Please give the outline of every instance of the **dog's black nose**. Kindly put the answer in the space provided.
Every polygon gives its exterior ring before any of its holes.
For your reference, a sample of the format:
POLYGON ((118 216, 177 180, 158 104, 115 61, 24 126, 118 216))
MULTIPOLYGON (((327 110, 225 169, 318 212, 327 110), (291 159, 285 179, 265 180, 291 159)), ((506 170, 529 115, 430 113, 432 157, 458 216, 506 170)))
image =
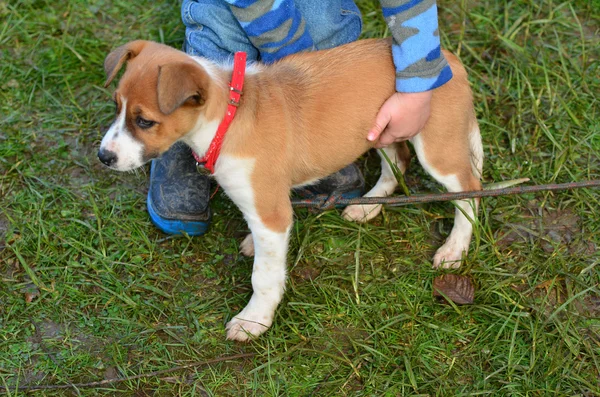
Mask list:
POLYGON ((100 149, 98 153, 98 157, 101 162, 107 166, 111 166, 112 165, 117 161, 117 157, 116 153, 107 150, 101 149, 100 149))

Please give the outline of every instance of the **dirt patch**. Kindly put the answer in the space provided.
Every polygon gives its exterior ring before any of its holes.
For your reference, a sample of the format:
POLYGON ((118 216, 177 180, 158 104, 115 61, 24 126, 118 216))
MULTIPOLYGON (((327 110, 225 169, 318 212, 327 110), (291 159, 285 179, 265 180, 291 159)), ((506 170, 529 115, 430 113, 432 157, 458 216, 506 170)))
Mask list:
POLYGON ((523 211, 515 222, 507 222, 497 216, 496 219, 504 224, 500 232, 500 236, 496 242, 501 249, 508 248, 517 243, 537 243, 547 254, 558 250, 566 249, 570 255, 591 255, 595 253, 597 248, 593 242, 586 240, 583 230, 580 226, 581 218, 570 209, 540 209, 537 201, 531 201, 523 211))
POLYGON ((587 317, 594 318, 600 318, 600 296, 596 295, 588 295, 580 302, 575 302, 579 312, 587 317))
POLYGON ((321 269, 306 265, 300 265, 295 267, 291 274, 292 278, 297 278, 303 281, 312 281, 316 279, 320 275, 321 269))
POLYGON ((4 216, 0 215, 0 251, 4 250, 6 247, 6 236, 8 232, 10 225, 8 221, 4 216))
MULTIPOLYGON (((368 337, 368 332, 349 326, 335 326, 322 333, 328 337, 322 338, 318 337, 311 340, 311 351, 316 352, 324 352, 339 357, 345 361, 349 360, 356 364, 356 355, 360 353, 357 349, 356 341, 365 341, 368 337)), ((336 378, 340 376, 340 371, 345 373, 344 377, 348 376, 346 372, 349 368, 345 365, 336 365, 333 369, 317 382, 315 387, 309 395, 314 396, 339 394, 339 385, 335 386, 335 390, 330 388, 336 383, 330 383, 330 378, 336 378)), ((364 386, 363 381, 354 371, 343 385, 343 395, 354 395, 363 390, 364 386)), ((359 360, 355 370, 360 371, 361 366, 363 365, 362 360, 359 360)))
POLYGON ((327 329, 327 331, 323 334, 328 336, 321 338, 316 338, 312 340, 312 347, 315 351, 326 352, 339 356, 343 355, 350 356, 355 355, 357 347, 355 341, 363 341, 367 339, 369 335, 367 331, 355 328, 349 325, 344 326, 333 326, 327 329))
MULTIPOLYGON (((107 342, 86 334, 82 330, 75 327, 57 323, 50 320, 45 319, 37 321, 31 321, 34 329, 34 334, 25 340, 22 345, 26 347, 22 350, 21 355, 25 355, 28 365, 22 369, 18 376, 18 384, 23 385, 29 385, 38 383, 52 375, 39 369, 40 360, 44 358, 53 362, 59 369, 64 359, 63 354, 65 350, 85 352, 96 357, 102 361, 110 361, 103 353, 107 342)), ((15 376, 9 384, 17 384, 17 379, 15 376)), ((43 367, 47 367, 44 363, 43 367)))
POLYGON ((104 343, 84 334, 81 330, 56 323, 50 320, 46 320, 38 322, 34 322, 35 333, 29 340, 34 344, 34 348, 40 348, 50 354, 55 350, 58 344, 63 344, 68 343, 71 348, 81 349, 90 352, 98 352, 102 350, 104 343))
POLYGON ((78 188, 89 185, 94 183, 95 181, 86 171, 85 169, 79 166, 75 166, 68 169, 64 172, 70 177, 68 179, 71 185, 78 188))
POLYGON ((576 292, 575 287, 572 282, 565 278, 557 277, 542 282, 531 288, 525 288, 522 286, 513 286, 513 289, 524 294, 531 299, 530 303, 535 311, 542 314, 546 318, 553 316, 562 319, 569 313, 589 318, 600 318, 600 296, 592 291, 577 299, 572 299, 572 297, 576 292), (555 314, 557 309, 571 299, 573 300, 560 313, 555 314))

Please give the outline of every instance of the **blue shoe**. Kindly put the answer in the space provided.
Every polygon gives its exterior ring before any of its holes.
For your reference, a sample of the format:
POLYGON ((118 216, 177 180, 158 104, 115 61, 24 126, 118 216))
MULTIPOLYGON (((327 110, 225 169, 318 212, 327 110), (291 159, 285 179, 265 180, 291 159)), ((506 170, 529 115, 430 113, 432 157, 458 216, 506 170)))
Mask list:
POLYGON ((185 233, 191 236, 198 236, 204 234, 210 225, 211 215, 209 204, 210 192, 210 182, 207 176, 198 172, 195 162, 188 146, 182 143, 177 143, 160 158, 152 161, 150 177, 150 185, 147 200, 147 207, 152 222, 162 231, 168 234, 177 235, 185 233))
MULTIPOLYGON (((184 144, 180 143, 175 145, 160 158, 152 161, 150 177, 150 185, 147 200, 147 206, 150 217, 155 226, 165 233, 174 235, 185 234, 192 236, 199 236, 207 232, 211 219, 211 214, 209 205, 210 193, 210 181, 207 176, 198 172, 190 149, 184 144)), ((351 164, 338 172, 323 179, 314 185, 296 189, 295 193, 304 198, 320 194, 339 195, 347 199, 359 197, 363 194, 365 184, 363 176, 355 164, 351 164)))
POLYGON ((341 170, 321 180, 315 184, 300 188, 294 189, 295 193, 302 198, 311 198, 311 196, 326 194, 331 196, 336 195, 346 199, 350 199, 360 197, 363 195, 365 187, 365 180, 360 170, 356 164, 352 163, 341 170))

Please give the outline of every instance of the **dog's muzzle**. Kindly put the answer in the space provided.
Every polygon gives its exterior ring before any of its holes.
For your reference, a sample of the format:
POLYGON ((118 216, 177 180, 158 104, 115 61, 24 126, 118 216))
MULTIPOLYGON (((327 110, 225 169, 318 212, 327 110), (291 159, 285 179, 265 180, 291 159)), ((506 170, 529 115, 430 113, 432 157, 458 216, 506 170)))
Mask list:
POLYGON ((100 149, 98 152, 98 157, 101 162, 107 166, 111 166, 116 163, 118 158, 117 157, 116 153, 104 149, 100 149))

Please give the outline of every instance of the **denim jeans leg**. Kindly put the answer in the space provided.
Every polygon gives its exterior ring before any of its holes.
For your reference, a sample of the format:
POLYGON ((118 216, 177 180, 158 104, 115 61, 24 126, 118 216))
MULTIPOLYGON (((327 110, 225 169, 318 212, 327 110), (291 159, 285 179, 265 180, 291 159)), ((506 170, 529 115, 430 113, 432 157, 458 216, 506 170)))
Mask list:
POLYGON ((258 50, 253 46, 245 33, 231 12, 228 5, 222 0, 184 0, 181 9, 182 21, 186 27, 184 49, 189 55, 201 56, 217 62, 232 60, 232 54, 238 51, 246 52, 248 61, 256 61, 259 57, 258 50))
POLYGON ((353 0, 297 0, 295 4, 305 19, 309 31, 317 49, 328 49, 352 42, 358 39, 360 35, 362 27, 362 20, 360 11, 353 0))
MULTIPOLYGON (((192 55, 202 56, 218 62, 229 59, 232 53, 239 51, 246 51, 249 60, 260 60, 260 53, 252 44, 232 13, 227 3, 222 0, 184 0, 181 9, 182 21, 186 27, 185 38, 185 51, 192 55)), ((297 0, 295 4, 305 20, 309 31, 317 49, 328 49, 357 40, 361 32, 362 21, 359 9, 352 0, 297 0)))

